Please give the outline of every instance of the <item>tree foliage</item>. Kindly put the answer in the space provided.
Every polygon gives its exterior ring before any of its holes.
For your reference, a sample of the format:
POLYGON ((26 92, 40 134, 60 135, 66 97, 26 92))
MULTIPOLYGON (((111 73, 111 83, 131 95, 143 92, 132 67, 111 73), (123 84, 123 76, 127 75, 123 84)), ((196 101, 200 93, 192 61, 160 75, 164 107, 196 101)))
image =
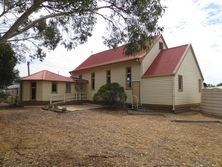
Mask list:
POLYGON ((218 83, 220 84, 217 84, 217 86, 222 86, 222 83, 218 83))
POLYGON ((124 91, 124 88, 122 87, 117 83, 108 83, 110 84, 106 84, 102 86, 101 86, 97 93, 94 95, 93 100, 98 103, 102 103, 103 104, 112 106, 115 105, 123 105, 125 103, 126 99, 126 95, 124 91))
POLYGON ((4 88, 6 86, 10 85, 18 76, 18 70, 15 70, 14 67, 15 67, 17 62, 17 58, 15 57, 14 52, 9 44, 0 44, 0 88, 4 88))
MULTIPOLYGON (((121 43, 136 44, 136 51, 138 48, 143 49, 145 48, 144 41, 157 34, 163 29, 157 25, 158 20, 162 15, 164 8, 160 3, 160 0, 0 0, 0 43, 11 43, 12 47, 16 48, 16 53, 20 62, 24 56, 28 54, 33 58, 38 58, 42 61, 45 56, 46 50, 54 50, 58 44, 64 45, 67 49, 71 49, 78 45, 87 42, 88 37, 92 36, 93 29, 99 17, 105 20, 107 24, 106 27, 108 32, 104 39, 104 43, 110 47, 114 47, 121 43), (35 54, 30 53, 34 50, 35 54)), ((129 49, 127 53, 129 54, 135 50, 134 46, 129 49)))

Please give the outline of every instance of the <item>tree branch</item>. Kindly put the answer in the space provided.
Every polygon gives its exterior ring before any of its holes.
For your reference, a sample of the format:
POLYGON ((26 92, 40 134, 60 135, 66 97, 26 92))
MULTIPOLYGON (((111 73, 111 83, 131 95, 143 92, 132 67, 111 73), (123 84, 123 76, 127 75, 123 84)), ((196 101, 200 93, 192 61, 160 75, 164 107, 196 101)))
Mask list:
POLYGON ((105 20, 109 22, 115 27, 117 27, 114 22, 110 19, 101 14, 97 12, 93 12, 96 14, 100 16, 105 20))
POLYGON ((3 36, 0 40, 0 43, 2 43, 6 42, 9 38, 13 37, 14 32, 18 30, 18 28, 24 21, 25 20, 41 5, 45 0, 39 0, 37 1, 28 9, 23 13, 11 27, 3 36))
MULTIPOLYGON (((5 42, 9 39, 15 36, 19 35, 28 30, 34 26, 38 23, 42 21, 47 19, 52 18, 59 16, 72 14, 74 13, 78 13, 79 11, 79 9, 75 9, 77 10, 73 10, 68 12, 63 12, 51 14, 45 16, 40 18, 33 21, 28 25, 22 29, 18 30, 18 27, 21 25, 22 21, 21 18, 24 14, 21 16, 9 30, 10 31, 7 31, 0 41, 0 43, 4 43, 5 42), (21 20, 21 21, 18 22, 18 20, 21 20), (20 24, 19 26, 18 24, 19 24, 20 24), (16 30, 15 28, 16 26, 16 30)), ((81 12, 92 12, 100 10, 106 8, 111 8, 111 6, 103 6, 96 8, 92 9, 88 9, 81 12)), ((45 0, 40 0, 43 1, 45 0)))
POLYGON ((17 39, 8 40, 8 42, 21 41, 29 40, 30 39, 34 39, 39 37, 41 36, 32 36, 30 37, 29 37, 17 39))

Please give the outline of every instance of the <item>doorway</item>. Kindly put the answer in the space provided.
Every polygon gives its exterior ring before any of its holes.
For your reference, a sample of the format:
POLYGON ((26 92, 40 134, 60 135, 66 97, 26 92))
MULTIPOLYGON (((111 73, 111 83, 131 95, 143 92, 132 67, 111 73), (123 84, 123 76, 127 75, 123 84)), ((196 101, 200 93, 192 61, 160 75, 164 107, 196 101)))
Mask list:
POLYGON ((132 96, 133 100, 133 103, 136 104, 138 99, 138 104, 140 104, 140 81, 132 81, 132 92, 133 98, 132 96))
POLYGON ((36 100, 36 86, 37 86, 36 82, 32 81, 34 82, 31 82, 31 100, 36 100))

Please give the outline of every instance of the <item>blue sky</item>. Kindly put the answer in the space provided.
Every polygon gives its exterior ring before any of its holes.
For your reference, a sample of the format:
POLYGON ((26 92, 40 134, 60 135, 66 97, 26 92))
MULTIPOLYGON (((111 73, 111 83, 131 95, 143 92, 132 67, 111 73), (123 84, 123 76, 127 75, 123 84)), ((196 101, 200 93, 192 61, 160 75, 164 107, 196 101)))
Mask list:
MULTIPOLYGON (((193 47, 201 69, 205 79, 205 82, 215 84, 222 82, 222 1, 220 0, 162 0, 163 4, 167 7, 166 11, 159 23, 160 25, 164 26, 163 35, 169 47, 172 47, 189 43, 191 43, 193 47)), ((31 73, 46 69, 62 75, 69 76, 68 72, 72 70, 93 53, 95 53, 108 49, 103 44, 101 36, 106 33, 101 20, 95 27, 94 35, 83 45, 78 46, 75 50, 67 52, 65 48, 59 47, 54 51, 47 53, 47 56, 44 62, 35 61, 30 64, 31 73)), ((20 76, 27 76, 27 69, 26 64, 19 64, 18 68, 20 72, 20 76)))

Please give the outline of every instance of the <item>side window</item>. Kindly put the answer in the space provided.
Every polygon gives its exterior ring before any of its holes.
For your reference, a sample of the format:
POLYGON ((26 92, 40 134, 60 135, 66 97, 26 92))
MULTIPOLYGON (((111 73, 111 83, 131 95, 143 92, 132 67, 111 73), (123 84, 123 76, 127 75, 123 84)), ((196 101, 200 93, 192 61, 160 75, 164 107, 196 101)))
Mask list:
POLYGON ((202 85, 202 80, 200 79, 199 78, 198 83, 199 92, 201 92, 203 84, 202 85))
POLYGON ((183 76, 182 75, 178 75, 178 90, 179 92, 183 92, 183 76))
POLYGON ((126 89, 131 89, 131 83, 132 79, 131 74, 132 76, 131 71, 132 73, 131 67, 127 67, 126 70, 126 89))
POLYGON ((91 73, 91 89, 94 90, 95 88, 95 73, 91 73))
POLYGON ((106 78, 107 84, 110 83, 111 83, 111 71, 109 70, 107 71, 106 72, 106 78))
POLYGON ((56 82, 52 82, 51 89, 52 94, 53 93, 57 93, 57 83, 56 82))
POLYGON ((66 83, 65 92, 67 93, 71 93, 71 83, 66 82, 68 83, 66 83))
POLYGON ((163 48, 163 42, 159 42, 159 49, 162 50, 163 48))

